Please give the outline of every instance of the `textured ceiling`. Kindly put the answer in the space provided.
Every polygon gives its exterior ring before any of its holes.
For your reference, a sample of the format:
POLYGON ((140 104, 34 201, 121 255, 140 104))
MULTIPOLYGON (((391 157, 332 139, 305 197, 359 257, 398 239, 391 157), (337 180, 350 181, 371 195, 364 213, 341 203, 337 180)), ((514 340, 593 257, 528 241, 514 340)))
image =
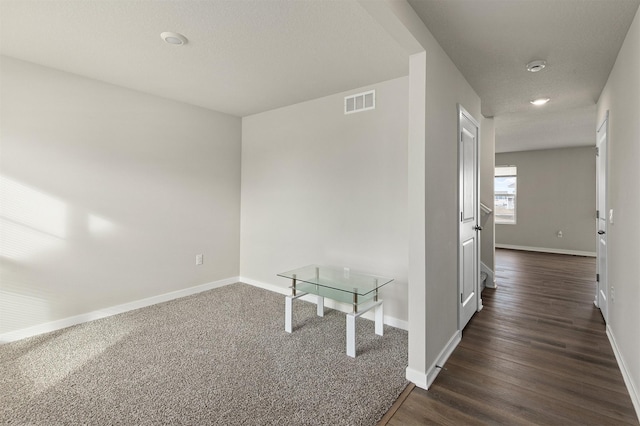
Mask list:
POLYGON ((595 141, 596 116, 594 107, 605 84, 639 4, 640 0, 409 0, 409 2, 462 73, 482 99, 482 115, 496 117, 496 152, 567 146, 594 145, 595 141), (527 73, 525 65, 535 59, 547 60, 547 68, 537 73, 527 73), (543 107, 534 107, 528 101, 539 97, 548 97, 552 100, 543 107))
POLYGON ((550 149, 564 147, 595 145, 596 109, 595 104, 582 107, 569 109, 565 111, 548 112, 543 109, 539 109, 526 114, 522 113, 506 114, 495 117, 496 145, 496 152, 524 151, 540 149, 550 149))
POLYGON ((408 56, 355 1, 244 0, 240 1, 132 0, 0 0, 0 53, 9 56, 133 89, 236 115, 243 116, 387 80, 408 74, 408 56), (182 47, 165 44, 159 36, 164 31, 180 32, 190 40, 182 47))
MULTIPOLYGON (((399 77, 408 74, 408 56, 356 0, 126 0, 0 0, 0 54, 6 55, 129 88, 240 116, 244 116, 399 77), (182 32, 190 41, 182 48, 165 44, 159 36, 162 31, 182 32)), ((409 0, 409 2, 481 98, 483 116, 495 116, 497 152, 594 144, 595 106, 640 0, 409 0), (537 74, 527 73, 524 65, 532 59, 547 59, 548 67, 537 74), (534 107, 527 101, 540 95, 552 98, 545 107, 534 107)))

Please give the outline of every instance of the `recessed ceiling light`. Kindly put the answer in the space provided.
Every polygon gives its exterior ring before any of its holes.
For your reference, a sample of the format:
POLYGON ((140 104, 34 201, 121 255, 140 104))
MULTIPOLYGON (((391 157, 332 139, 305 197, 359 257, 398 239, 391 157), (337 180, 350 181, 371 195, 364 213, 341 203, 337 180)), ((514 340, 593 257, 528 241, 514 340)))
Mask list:
POLYGON ((176 45, 183 45, 187 43, 187 38, 183 35, 178 33, 170 32, 163 32, 162 34, 161 32, 161 37, 166 43, 176 45))
POLYGON ((546 67, 546 61, 542 60, 535 60, 527 64, 527 70, 534 73, 540 71, 546 67))
POLYGON ((539 106, 543 105, 550 101, 550 98, 538 98, 540 99, 531 100, 530 103, 534 105, 539 106))

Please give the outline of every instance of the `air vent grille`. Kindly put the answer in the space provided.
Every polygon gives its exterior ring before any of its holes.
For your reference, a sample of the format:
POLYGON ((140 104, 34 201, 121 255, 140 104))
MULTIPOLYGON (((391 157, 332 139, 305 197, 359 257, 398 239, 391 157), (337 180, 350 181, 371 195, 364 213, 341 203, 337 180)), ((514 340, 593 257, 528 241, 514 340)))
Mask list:
POLYGON ((368 110, 375 109, 375 90, 365 92, 348 96, 344 98, 344 113, 349 114, 368 110))

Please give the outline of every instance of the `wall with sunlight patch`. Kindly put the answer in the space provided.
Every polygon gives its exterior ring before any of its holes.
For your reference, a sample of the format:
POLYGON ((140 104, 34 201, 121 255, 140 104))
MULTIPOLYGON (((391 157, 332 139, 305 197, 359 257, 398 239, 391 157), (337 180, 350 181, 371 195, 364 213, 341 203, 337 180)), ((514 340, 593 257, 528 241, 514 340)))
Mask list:
POLYGON ((129 302, 239 275, 240 162, 241 122, 239 118, 159 98, 2 56, 0 63, 0 144, 0 334, 129 302), (204 254, 204 265, 195 266, 195 254, 204 254))

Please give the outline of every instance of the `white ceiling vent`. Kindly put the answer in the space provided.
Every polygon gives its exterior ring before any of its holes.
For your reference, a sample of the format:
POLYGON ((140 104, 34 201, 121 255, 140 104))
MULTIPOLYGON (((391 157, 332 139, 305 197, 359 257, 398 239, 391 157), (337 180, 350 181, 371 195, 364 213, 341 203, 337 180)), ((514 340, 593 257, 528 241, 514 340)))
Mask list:
POLYGON ((344 113, 347 114, 368 110, 375 109, 375 89, 370 91, 361 93, 345 97, 344 100, 344 113))

